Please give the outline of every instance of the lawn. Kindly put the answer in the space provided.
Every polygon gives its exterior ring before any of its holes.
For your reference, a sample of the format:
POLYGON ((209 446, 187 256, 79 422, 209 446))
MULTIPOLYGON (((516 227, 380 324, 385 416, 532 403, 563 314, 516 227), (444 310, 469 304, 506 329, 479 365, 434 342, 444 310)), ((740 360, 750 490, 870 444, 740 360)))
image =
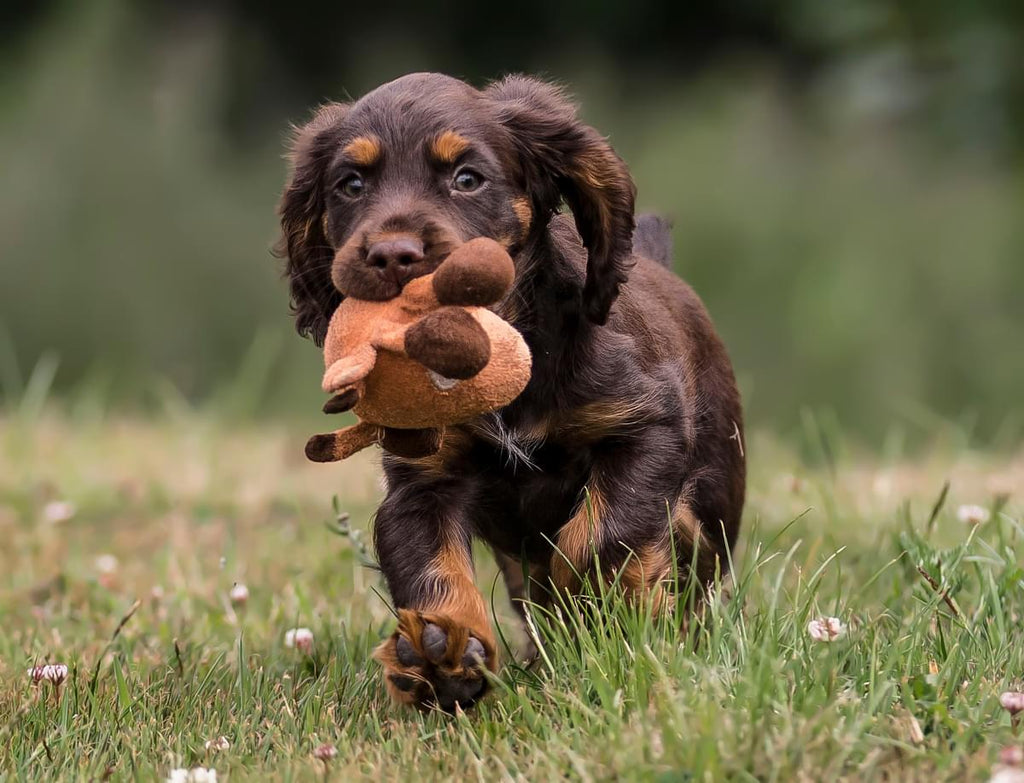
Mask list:
MULTIPOLYGON (((985 455, 937 432, 933 448, 914 457, 859 457, 832 438, 807 459, 767 437, 750 438, 751 480, 743 543, 735 554, 735 577, 712 601, 700 623, 650 615, 608 597, 597 620, 582 626, 593 600, 535 619, 544 652, 533 667, 505 666, 489 698, 472 712, 450 716, 399 711, 389 704, 369 652, 393 624, 378 574, 367 567, 366 532, 381 488, 374 454, 331 467, 307 464, 301 454, 306 432, 280 424, 236 424, 185 408, 147 419, 113 418, 85 410, 0 416, 0 780, 164 780, 174 768, 210 767, 228 781, 255 780, 780 780, 988 780, 1004 749, 1024 743, 1024 731, 999 704, 1002 691, 1024 690, 1023 454, 985 455), (26 669, 49 662, 70 667, 63 686, 32 682, 26 669), (810 621, 838 617, 843 632, 831 642, 813 638, 810 621), (309 653, 285 645, 285 633, 296 626, 313 630, 309 653), (314 756, 324 743, 338 750, 330 761, 314 756), (249 588, 246 602, 230 598, 235 584, 249 588)), ((512 650, 523 642, 488 559, 480 554, 479 576, 512 650)))

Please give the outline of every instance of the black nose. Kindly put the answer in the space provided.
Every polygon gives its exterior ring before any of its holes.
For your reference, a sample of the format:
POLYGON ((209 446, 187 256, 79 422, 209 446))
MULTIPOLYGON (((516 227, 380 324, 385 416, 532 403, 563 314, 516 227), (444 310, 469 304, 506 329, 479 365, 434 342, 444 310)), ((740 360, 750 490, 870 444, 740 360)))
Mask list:
POLYGON ((415 275, 415 266, 424 260, 424 246, 421 240, 410 237, 399 238, 376 242, 369 249, 367 255, 367 264, 376 269, 384 276, 403 283, 415 275))

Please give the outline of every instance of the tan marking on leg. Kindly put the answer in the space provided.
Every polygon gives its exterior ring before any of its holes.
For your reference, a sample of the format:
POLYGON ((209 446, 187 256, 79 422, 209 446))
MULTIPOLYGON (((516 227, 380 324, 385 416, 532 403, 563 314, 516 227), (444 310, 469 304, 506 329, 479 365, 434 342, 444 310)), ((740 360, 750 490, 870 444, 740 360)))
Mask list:
MULTIPOLYGON (((473 564, 467 546, 462 542, 446 539, 442 541, 440 550, 423 578, 428 584, 428 596, 417 609, 426 614, 443 615, 460 627, 468 628, 490 651, 496 648, 484 600, 475 584, 473 564)), ((493 655, 492 664, 496 671, 497 656, 493 655)))
POLYGON ((667 594, 665 584, 671 573, 671 546, 666 540, 643 545, 639 550, 630 554, 622 569, 619 583, 624 591, 634 600, 649 600, 655 612, 663 608, 667 594))
POLYGON ((431 142, 429 149, 431 156, 440 163, 453 164, 458 158, 470 145, 469 140, 451 129, 442 133, 431 142))
POLYGON ((702 538, 700 522, 695 516, 689 506, 685 501, 680 500, 677 504, 673 515, 672 524, 675 535, 680 542, 691 547, 698 543, 702 538))
POLYGON ((672 522, 673 529, 676 539, 677 557, 681 566, 684 570, 695 564, 697 575, 702 582, 708 582, 713 579, 720 555, 715 546, 704 536, 702 522, 697 519, 684 499, 677 503, 672 522))
POLYGON ((355 164, 361 166, 371 166, 378 162, 382 154, 382 148, 378 138, 371 136, 361 136, 355 138, 346 145, 342 152, 355 164))
POLYGON ((580 587, 580 578, 585 576, 595 548, 600 545, 601 522, 606 511, 606 502, 598 489, 593 486, 587 488, 584 497, 576 511, 558 532, 555 543, 558 551, 554 552, 551 559, 551 578, 556 588, 573 591, 580 587))
MULTIPOLYGON (((391 697, 399 703, 425 705, 438 695, 437 689, 454 680, 470 683, 480 683, 479 659, 467 660, 464 654, 473 637, 483 646, 483 656, 490 671, 497 671, 499 655, 484 601, 474 582, 472 561, 467 543, 444 533, 439 551, 422 577, 425 594, 416 607, 398 609, 398 629, 375 649, 374 658, 383 664, 385 684, 391 697), (428 650, 424 635, 432 625, 444 633, 445 646, 441 654, 428 650), (402 639, 406 640, 418 659, 401 661, 398 645, 402 639), (399 687, 396 677, 410 687, 399 687)), ((475 689, 480 693, 485 684, 475 689)))

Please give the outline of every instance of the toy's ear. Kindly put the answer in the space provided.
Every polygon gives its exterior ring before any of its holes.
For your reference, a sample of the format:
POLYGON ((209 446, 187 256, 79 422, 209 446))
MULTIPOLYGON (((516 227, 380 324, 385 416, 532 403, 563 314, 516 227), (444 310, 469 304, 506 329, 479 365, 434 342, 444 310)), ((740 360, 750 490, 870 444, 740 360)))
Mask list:
POLYGON ((294 132, 289 151, 290 174, 279 205, 282 235, 274 252, 287 259, 286 272, 290 286, 292 309, 296 319, 296 329, 301 335, 311 337, 317 345, 322 345, 331 315, 343 298, 331 281, 331 267, 334 251, 327 238, 325 224, 325 175, 327 166, 335 150, 337 127, 349 108, 345 104, 329 103, 319 108, 312 119, 294 132))
POLYGON ((432 284, 435 295, 441 305, 485 307, 499 302, 512 287, 515 274, 514 263, 504 248, 493 240, 486 238, 476 238, 463 244, 448 256, 433 275, 432 284))
POLYGON ((595 323, 604 323, 621 286, 628 277, 634 221, 635 188, 627 168, 605 139, 592 128, 577 119, 575 108, 557 87, 524 76, 510 76, 487 87, 486 94, 494 103, 499 121, 507 128, 516 147, 536 216, 552 214, 563 197, 572 211, 582 240, 588 251, 587 275, 584 290, 584 305, 588 318, 595 323))

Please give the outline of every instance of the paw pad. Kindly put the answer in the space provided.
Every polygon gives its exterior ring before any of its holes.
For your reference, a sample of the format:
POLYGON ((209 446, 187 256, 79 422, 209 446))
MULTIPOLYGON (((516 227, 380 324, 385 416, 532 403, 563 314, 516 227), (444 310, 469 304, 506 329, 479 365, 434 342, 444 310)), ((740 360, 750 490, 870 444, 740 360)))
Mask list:
POLYGON ((485 665, 485 659, 486 653, 483 645, 479 640, 474 637, 470 637, 467 643, 465 651, 462 657, 462 664, 466 667, 485 665))
POLYGON ((438 626, 434 624, 428 624, 423 631, 421 637, 422 646, 429 659, 435 663, 440 662, 446 652, 447 646, 447 636, 443 630, 438 626))
POLYGON ((424 615, 403 610, 400 616, 399 630, 378 649, 377 657, 385 665, 385 677, 392 695, 396 700, 426 708, 434 707, 450 712, 457 707, 468 708, 485 693, 488 685, 482 671, 494 667, 496 660, 486 643, 467 628, 457 625, 442 615, 424 615))

